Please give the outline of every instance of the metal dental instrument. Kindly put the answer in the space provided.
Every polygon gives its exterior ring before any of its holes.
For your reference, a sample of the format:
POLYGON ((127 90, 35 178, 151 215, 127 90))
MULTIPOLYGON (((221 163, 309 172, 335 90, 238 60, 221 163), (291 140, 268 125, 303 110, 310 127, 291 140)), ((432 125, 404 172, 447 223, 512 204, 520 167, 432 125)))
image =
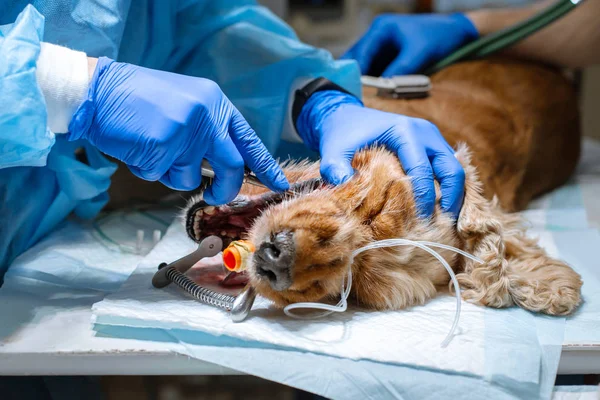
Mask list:
POLYGON ((221 239, 216 236, 209 236, 200 242, 197 250, 169 264, 163 263, 159 265, 159 269, 153 277, 152 282, 153 286, 157 288, 163 288, 173 283, 198 300, 206 304, 215 306, 229 311, 233 322, 242 322, 248 315, 256 297, 256 293, 253 287, 248 284, 238 296, 232 296, 216 292, 207 288, 202 287, 191 280, 185 274, 193 265, 202 259, 208 257, 212 257, 218 254, 222 249, 223 244, 221 239))
MULTIPOLYGON (((244 182, 249 184, 266 188, 268 187, 262 183, 250 170, 250 169, 246 167, 244 177, 244 182)), ((214 170, 210 165, 207 160, 203 159, 201 167, 201 172, 202 176, 212 179, 214 178, 215 174, 214 170)))

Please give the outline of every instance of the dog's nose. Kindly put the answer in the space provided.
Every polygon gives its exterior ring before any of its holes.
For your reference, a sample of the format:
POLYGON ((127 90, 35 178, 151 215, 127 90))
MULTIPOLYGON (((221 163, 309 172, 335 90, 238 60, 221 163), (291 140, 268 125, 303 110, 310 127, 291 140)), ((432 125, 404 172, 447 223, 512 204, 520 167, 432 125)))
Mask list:
POLYGON ((295 245, 292 231, 278 232, 271 240, 263 242, 254 254, 254 260, 257 274, 268 279, 271 286, 274 290, 280 291, 288 289, 292 283, 292 270, 295 257, 295 245))

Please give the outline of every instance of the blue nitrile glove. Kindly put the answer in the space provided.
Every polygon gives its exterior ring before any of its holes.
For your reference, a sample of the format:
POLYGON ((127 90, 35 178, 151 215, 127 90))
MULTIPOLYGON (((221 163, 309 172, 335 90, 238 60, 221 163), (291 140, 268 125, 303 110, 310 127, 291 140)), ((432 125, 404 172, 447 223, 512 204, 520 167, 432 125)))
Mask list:
POLYGON ((124 162, 134 174, 143 179, 153 181, 158 180, 170 188, 181 190, 193 190, 201 184, 201 161, 206 158, 215 171, 215 181, 204 193, 204 198, 207 203, 215 205, 230 202, 237 194, 244 178, 244 161, 263 183, 273 190, 279 191, 287 189, 289 185, 281 169, 244 118, 223 93, 217 84, 210 80, 144 68, 125 63, 116 62, 107 58, 100 58, 90 85, 87 99, 76 112, 69 126, 69 140, 85 138, 103 152, 124 162))
POLYGON ((429 65, 447 56, 460 47, 478 38, 479 34, 475 26, 464 14, 458 13, 449 15, 436 14, 418 15, 409 15, 387 14, 377 17, 362 38, 345 53, 341 58, 357 60, 363 75, 390 77, 396 75, 401 75, 417 73, 429 65))
POLYGON ((367 108, 355 97, 338 91, 321 91, 312 94, 303 107, 296 124, 299 133, 307 146, 321 154, 321 173, 324 179, 334 184, 343 183, 353 175, 354 171, 351 165, 351 161, 356 151, 373 144, 383 145, 397 154, 406 173, 411 178, 419 212, 422 217, 429 217, 433 213, 435 201, 434 174, 440 184, 442 194, 441 205, 442 209, 457 218, 463 201, 465 177, 463 168, 454 155, 454 151, 442 136, 436 126, 426 120, 389 113, 367 108))

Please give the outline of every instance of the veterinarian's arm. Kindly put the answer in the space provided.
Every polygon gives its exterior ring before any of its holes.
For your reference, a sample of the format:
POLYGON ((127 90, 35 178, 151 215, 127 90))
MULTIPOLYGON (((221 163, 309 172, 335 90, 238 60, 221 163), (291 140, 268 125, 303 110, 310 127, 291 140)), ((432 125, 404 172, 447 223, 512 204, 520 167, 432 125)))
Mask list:
MULTIPOLYGON (((600 63, 600 30, 597 23, 600 19, 600 0, 585 0, 582 4, 561 19, 507 50, 505 53, 516 56, 549 63, 565 67, 578 68, 600 63)), ((481 36, 501 30, 529 18, 555 3, 555 0, 541 2, 532 6, 523 8, 490 10, 481 10, 467 13, 467 17, 474 23, 481 36)))
MULTIPOLYGON (((276 151, 281 139, 303 141, 307 146, 321 155, 321 174, 329 183, 338 184, 350 178, 354 172, 350 163, 354 154, 362 148, 376 143, 384 145, 396 153, 413 182, 417 203, 424 216, 431 216, 435 203, 434 174, 442 185, 442 208, 456 216, 462 204, 464 184, 464 173, 451 148, 433 125, 425 121, 382 112, 364 107, 360 101, 361 91, 360 72, 355 62, 334 60, 329 52, 302 43, 291 28, 263 7, 244 3, 214 1, 204 10, 203 19, 223 21, 223 28, 211 30, 194 56, 205 58, 201 73, 215 79, 261 137, 271 151, 276 151), (322 90, 311 95, 308 89, 321 76, 340 86, 346 93, 335 90, 322 90), (296 90, 304 88, 308 98, 306 103, 296 102, 296 90)), ((464 16, 463 22, 470 23, 464 16)))

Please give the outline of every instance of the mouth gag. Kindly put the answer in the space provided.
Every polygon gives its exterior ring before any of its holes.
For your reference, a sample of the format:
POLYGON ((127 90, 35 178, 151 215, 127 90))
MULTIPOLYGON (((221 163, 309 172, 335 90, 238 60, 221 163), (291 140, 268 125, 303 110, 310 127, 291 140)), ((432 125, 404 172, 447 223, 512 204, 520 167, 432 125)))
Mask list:
POLYGON ((237 296, 233 296, 216 292, 210 289, 200 286, 190 279, 185 274, 191 267, 204 258, 214 257, 221 252, 223 244, 222 239, 216 236, 210 236, 201 241, 197 249, 193 252, 169 264, 163 263, 159 265, 159 269, 153 277, 152 282, 153 286, 157 288, 163 288, 174 282, 179 287, 196 299, 206 304, 218 307, 230 312, 232 321, 237 322, 243 321, 248 315, 256 297, 256 293, 253 287, 247 284, 243 291, 237 296))
MULTIPOLYGON (((250 313, 257 294, 254 288, 248 283, 239 295, 235 296, 220 293, 201 286, 197 284, 184 274, 201 259, 215 256, 221 252, 223 244, 222 239, 216 236, 210 236, 202 240, 196 250, 170 264, 162 263, 152 279, 153 287, 162 288, 174 283, 197 300, 206 304, 221 308, 229 312, 233 322, 243 322, 250 313)), ((415 241, 398 238, 373 242, 353 252, 349 264, 347 277, 342 284, 340 301, 335 305, 307 302, 290 304, 283 309, 284 313, 291 317, 301 319, 309 319, 326 316, 334 312, 345 312, 347 308, 347 302, 352 285, 352 273, 351 266, 354 258, 359 254, 365 251, 378 248, 402 246, 408 245, 420 248, 432 255, 442 264, 449 274, 453 285, 457 302, 455 316, 451 329, 440 346, 446 347, 452 338, 459 322, 461 307, 461 293, 459 285, 453 270, 440 254, 430 247, 441 248, 458 253, 476 262, 483 264, 482 260, 466 252, 448 245, 424 241, 415 241), (290 311, 298 308, 326 310, 320 315, 306 317, 294 314, 290 311)), ((244 241, 237 241, 232 243, 223 252, 224 266, 232 273, 236 271, 243 271, 246 267, 247 262, 254 252, 254 247, 251 243, 244 241)))

